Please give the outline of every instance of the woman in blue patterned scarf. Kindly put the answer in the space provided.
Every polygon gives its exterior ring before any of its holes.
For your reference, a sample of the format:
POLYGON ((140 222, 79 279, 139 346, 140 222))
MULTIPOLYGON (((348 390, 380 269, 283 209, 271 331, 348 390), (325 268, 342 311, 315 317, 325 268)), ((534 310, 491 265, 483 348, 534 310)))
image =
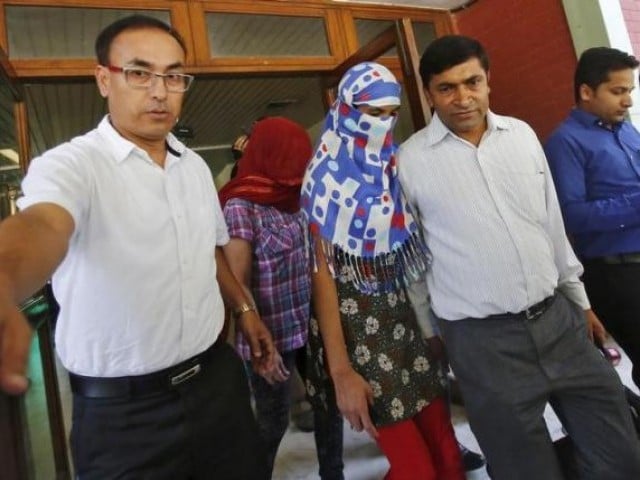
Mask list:
POLYGON ((329 409, 334 401, 354 430, 365 430, 375 439, 392 466, 385 479, 439 479, 456 480, 465 478, 444 395, 444 376, 440 363, 423 337, 416 315, 427 316, 424 274, 429 262, 429 254, 420 235, 420 229, 402 193, 397 177, 392 133, 400 103, 400 85, 388 69, 376 63, 366 62, 353 67, 345 73, 338 87, 338 98, 326 117, 324 129, 303 180, 301 203, 309 224, 310 239, 315 260, 312 282, 314 317, 311 321, 308 351, 312 359, 306 387, 313 402, 329 409))

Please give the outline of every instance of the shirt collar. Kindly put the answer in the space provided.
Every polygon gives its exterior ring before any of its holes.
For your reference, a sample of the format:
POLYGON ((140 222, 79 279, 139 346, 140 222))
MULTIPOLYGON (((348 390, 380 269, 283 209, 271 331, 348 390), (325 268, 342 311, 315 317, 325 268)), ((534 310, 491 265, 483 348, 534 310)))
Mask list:
MULTIPOLYGON (((105 115, 97 127, 98 132, 103 136, 110 145, 110 148, 114 155, 116 162, 120 163, 127 159, 132 152, 136 150, 142 150, 137 145, 121 136, 116 130, 110 122, 109 115, 105 115)), ((166 137, 167 150, 172 156, 179 160, 187 147, 181 142, 170 132, 166 137)))
MULTIPOLYGON (((428 127, 427 146, 432 146, 445 139, 449 135, 455 138, 459 138, 442 122, 437 113, 434 113, 428 127)), ((505 119, 489 110, 487 113, 487 131, 484 136, 498 130, 507 130, 509 126, 505 119)))
MULTIPOLYGON (((576 107, 571 110, 570 115, 573 119, 588 128, 596 126, 607 130, 611 131, 600 119, 600 118, 593 114, 576 107)), ((613 125, 613 131, 617 130, 625 123, 624 121, 613 125)))
POLYGON ((509 124, 504 117, 496 114, 489 110, 487 113, 488 127, 488 132, 493 132, 499 130, 509 130, 509 124))

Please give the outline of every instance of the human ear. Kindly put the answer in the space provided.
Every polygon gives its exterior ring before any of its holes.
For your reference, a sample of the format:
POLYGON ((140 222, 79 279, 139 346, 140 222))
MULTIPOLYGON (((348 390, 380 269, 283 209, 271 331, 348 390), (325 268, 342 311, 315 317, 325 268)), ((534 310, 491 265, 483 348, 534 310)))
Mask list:
POLYGON ((432 97, 429 92, 427 87, 423 87, 423 91, 426 99, 428 103, 431 108, 434 108, 434 105, 432 97))
POLYGON ((109 75, 104 66, 98 65, 96 68, 94 73, 96 80, 97 85, 101 96, 104 98, 108 97, 110 79, 109 75))
POLYGON ((581 84, 579 87, 579 97, 581 101, 590 101, 593 97, 595 95, 595 91, 590 87, 586 84, 581 84))

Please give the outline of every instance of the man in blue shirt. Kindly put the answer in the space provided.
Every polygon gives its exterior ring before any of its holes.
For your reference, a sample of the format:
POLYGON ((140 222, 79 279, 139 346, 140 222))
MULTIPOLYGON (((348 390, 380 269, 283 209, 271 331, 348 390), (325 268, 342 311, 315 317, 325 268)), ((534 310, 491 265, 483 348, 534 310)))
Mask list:
POLYGON ((605 47, 587 49, 579 59, 574 80, 575 107, 569 116, 552 134, 545 146, 561 206, 567 231, 572 238, 574 247, 585 268, 583 280, 593 309, 633 362, 633 381, 640 387, 640 133, 624 118, 632 104, 631 93, 634 87, 634 71, 639 64, 635 57, 619 50, 605 47))

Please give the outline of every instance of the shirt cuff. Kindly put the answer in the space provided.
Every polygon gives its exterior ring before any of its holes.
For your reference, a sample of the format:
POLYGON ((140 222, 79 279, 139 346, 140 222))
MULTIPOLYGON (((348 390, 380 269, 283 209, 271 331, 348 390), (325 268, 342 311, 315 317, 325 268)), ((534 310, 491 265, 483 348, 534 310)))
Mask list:
POLYGON ((407 289, 407 294, 416 316, 417 321, 422 333, 425 338, 430 338, 435 335, 433 327, 430 321, 428 291, 425 279, 410 284, 407 289))
POLYGON ((560 285, 559 289, 569 300, 578 305, 584 310, 592 309, 586 293, 584 286, 581 282, 573 282, 560 285))

